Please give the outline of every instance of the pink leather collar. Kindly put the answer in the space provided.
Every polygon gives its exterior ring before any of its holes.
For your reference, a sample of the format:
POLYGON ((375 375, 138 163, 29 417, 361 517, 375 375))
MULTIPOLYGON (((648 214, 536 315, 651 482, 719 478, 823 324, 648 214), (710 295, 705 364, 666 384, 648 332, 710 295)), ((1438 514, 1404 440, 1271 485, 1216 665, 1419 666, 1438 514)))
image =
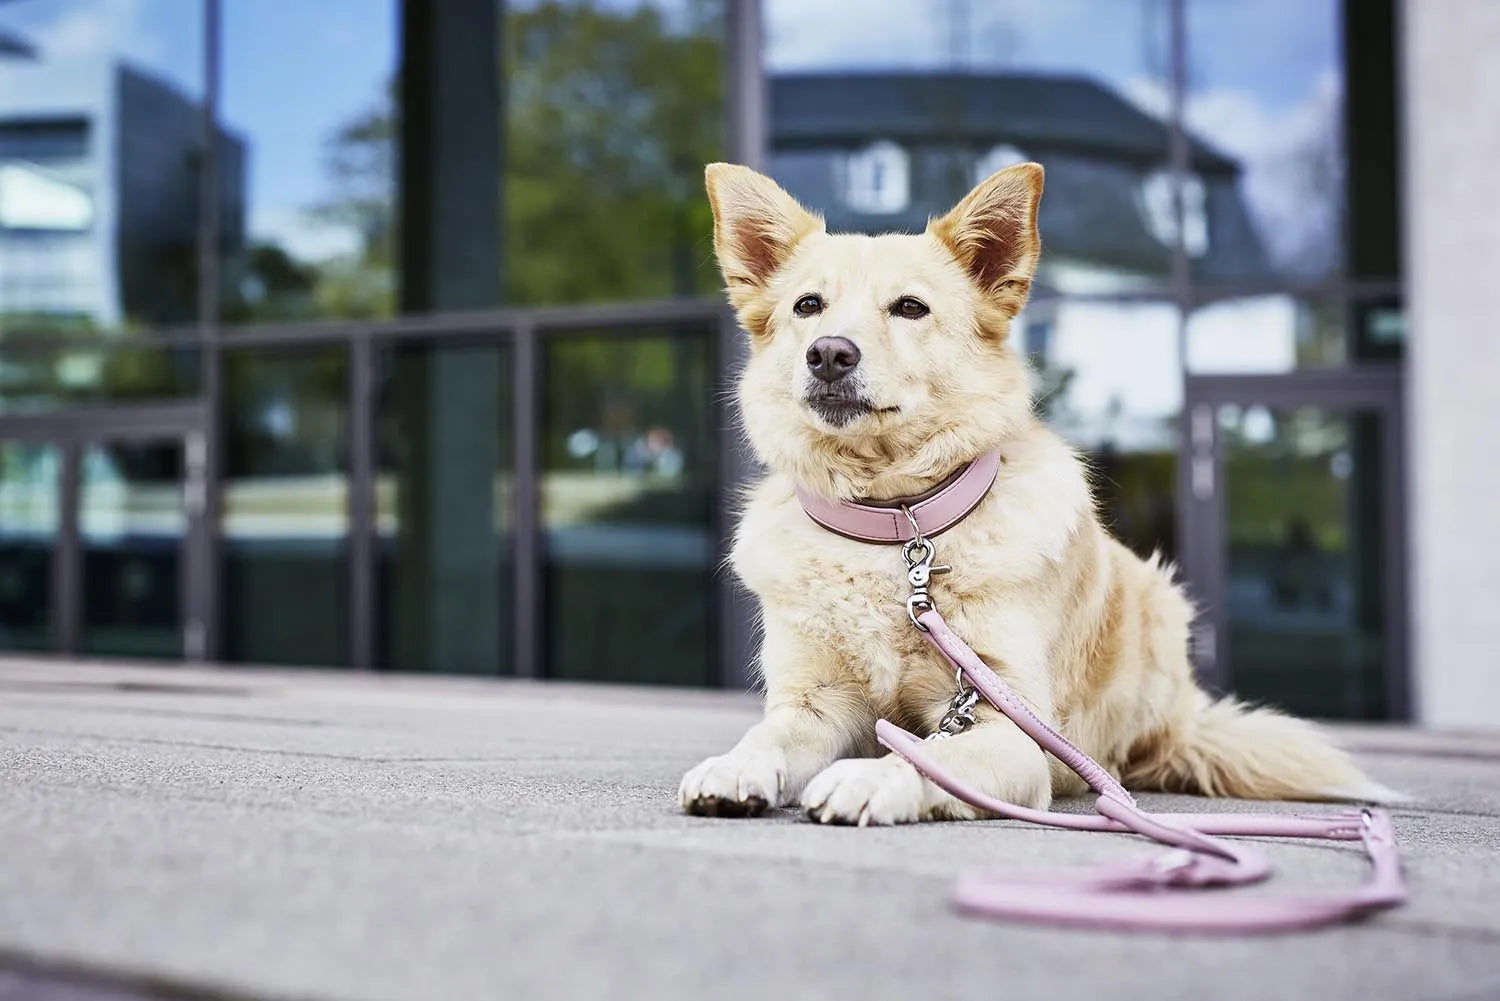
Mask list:
MULTIPOLYGON (((871 503, 847 501, 830 501, 810 493, 799 486, 796 491, 799 501, 810 518, 828 530, 857 541, 877 543, 905 543, 913 538, 912 527, 899 506, 879 506, 871 503)), ((924 537, 931 538, 952 527, 977 507, 995 481, 1001 461, 999 451, 991 451, 977 458, 931 496, 906 506, 924 537)))

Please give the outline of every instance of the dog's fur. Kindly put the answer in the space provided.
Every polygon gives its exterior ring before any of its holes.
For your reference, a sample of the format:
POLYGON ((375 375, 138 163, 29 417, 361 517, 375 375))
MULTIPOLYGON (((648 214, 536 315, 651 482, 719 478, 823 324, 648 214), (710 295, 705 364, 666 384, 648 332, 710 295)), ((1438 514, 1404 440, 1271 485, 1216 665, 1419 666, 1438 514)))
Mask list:
MULTIPOLYGON (((1162 561, 1139 559, 1100 527, 1079 455, 1033 417, 1027 369, 1007 341, 1009 322, 1024 304, 1041 249, 1035 222, 1044 174, 1036 163, 1009 167, 986 180, 921 235, 834 235, 769 179, 744 167, 715 163, 706 170, 720 268, 752 350, 738 392, 749 439, 770 473, 754 490, 736 536, 732 564, 763 608, 765 715, 729 753, 706 760, 684 776, 679 797, 689 813, 747 816, 797 801, 819 821, 863 824, 974 817, 975 810, 931 785, 896 755, 875 758, 874 721, 882 715, 924 734, 933 731, 953 693, 953 675, 906 618, 906 581, 897 547, 851 542, 814 524, 794 497, 794 483, 832 499, 887 499, 918 494, 987 450, 1000 449, 1003 465, 989 494, 967 518, 937 539, 938 560, 954 570, 934 579, 933 596, 950 625, 1040 714, 1132 788, 1275 799, 1383 799, 1389 796, 1305 721, 1205 695, 1195 684, 1187 655, 1191 608, 1162 561), (829 415, 816 398, 832 391, 810 376, 806 352, 823 335, 856 341, 863 357, 838 387, 856 410, 829 415), (911 319, 892 306, 909 295, 931 310, 911 319), (821 311, 800 316, 795 305, 810 293, 822 297, 821 311)), ((982 704, 975 727, 928 747, 941 764, 993 796, 1029 807, 1046 807, 1053 795, 1083 792, 1082 782, 990 707, 982 704)))

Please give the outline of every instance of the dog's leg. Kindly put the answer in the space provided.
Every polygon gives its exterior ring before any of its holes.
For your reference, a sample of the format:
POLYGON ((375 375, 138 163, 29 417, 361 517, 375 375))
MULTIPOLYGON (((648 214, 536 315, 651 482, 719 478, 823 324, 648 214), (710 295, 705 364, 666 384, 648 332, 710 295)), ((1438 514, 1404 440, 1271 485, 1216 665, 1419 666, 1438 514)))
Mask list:
POLYGON ((754 816, 797 799, 806 781, 844 754, 873 751, 874 714, 855 681, 844 674, 831 656, 806 649, 785 628, 768 621, 761 655, 767 686, 765 715, 728 753, 707 759, 684 775, 679 792, 681 807, 689 813, 711 816, 754 816))
MULTIPOLYGON (((811 818, 826 824, 894 824, 939 819, 976 819, 980 813, 926 780, 901 757, 890 754, 880 758, 836 761, 808 784, 800 802, 811 818)), ((1052 786, 1047 763, 1041 748, 1006 718, 985 719, 962 734, 925 743, 924 748, 941 767, 981 790, 1009 803, 1040 809, 1050 805, 1052 786)))
MULTIPOLYGON (((975 819, 978 812, 925 779, 903 759, 893 754, 876 759, 837 761, 811 781, 803 792, 801 804, 811 818, 827 824, 893 824, 939 819, 975 819)), ((1046 756, 1035 742, 993 707, 982 701, 976 709, 977 722, 961 734, 928 742, 924 748, 941 767, 988 794, 1012 804, 1044 809, 1051 801, 1052 781, 1046 756)), ((963 622, 971 631, 1004 638, 1002 650, 980 650, 981 657, 1002 673, 1016 691, 1043 719, 1053 716, 1044 638, 1031 624, 1038 620, 1030 610, 1018 606, 984 616, 989 629, 963 622)), ((951 697, 952 676, 944 665, 937 671, 913 672, 909 684, 922 686, 920 696, 929 726, 935 731, 951 697)))

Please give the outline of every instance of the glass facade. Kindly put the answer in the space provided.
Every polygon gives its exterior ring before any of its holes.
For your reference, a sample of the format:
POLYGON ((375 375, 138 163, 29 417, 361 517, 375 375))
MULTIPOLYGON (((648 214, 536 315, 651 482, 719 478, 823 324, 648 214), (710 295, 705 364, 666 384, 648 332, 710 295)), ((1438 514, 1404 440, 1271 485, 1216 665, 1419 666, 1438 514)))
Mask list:
POLYGON ((348 662, 348 471, 347 358, 340 350, 326 348, 291 352, 233 352, 225 358, 223 506, 219 531, 222 552, 221 585, 224 598, 223 657, 228 660, 278 664, 338 666, 348 662))
POLYGON ((396 102, 393 88, 399 49, 398 4, 393 0, 327 0, 314 4, 269 5, 255 0, 221 0, 219 120, 251 152, 242 171, 223 178, 243 212, 242 239, 221 239, 221 317, 228 322, 282 322, 313 317, 389 316, 395 311, 396 102))
POLYGON ((174 659, 183 655, 182 605, 183 553, 188 529, 183 490, 183 446, 179 441, 92 444, 82 451, 78 521, 81 542, 83 592, 80 648, 90 654, 174 659))
POLYGON ((58 535, 61 455, 55 446, 29 442, 0 440, 0 651, 45 651, 53 647, 54 631, 51 596, 54 582, 51 557, 58 535))
POLYGON ((1188 129, 1233 164, 1221 189, 1209 181, 1207 200, 1233 200, 1237 206, 1235 225, 1223 232, 1224 253, 1194 253, 1194 276, 1200 281, 1315 281, 1338 276, 1344 271, 1345 154, 1342 138, 1344 87, 1340 31, 1341 4, 1327 0, 1188 0, 1186 13, 1187 79, 1184 110, 1188 129))
MULTIPOLYGON (((1337 0, 1011 0, 878 5, 762 0, 759 51, 730 1, 344 0, 285 6, 242 0, 60 0, 0 5, 0 475, 0 646, 401 670, 709 685, 728 677, 722 558, 730 490, 722 399, 731 362, 701 167, 718 159, 756 161, 839 231, 917 230, 990 172, 1032 158, 1048 168, 1040 221, 1046 254, 1009 346, 1031 360, 1040 413, 1087 455, 1105 520, 1133 549, 1185 560, 1204 537, 1183 506, 1200 492, 1198 441, 1181 416, 1194 379, 1291 377, 1400 360, 1405 333, 1397 255, 1394 152, 1378 125, 1394 115, 1392 71, 1346 40, 1383 22, 1337 0), (117 441, 66 423, 84 410, 151 423, 153 408, 199 404, 163 437, 117 441), (6 438, 6 426, 56 419, 59 437, 6 438)), ((1266 441, 1222 424, 1223 533, 1230 603, 1218 610, 1247 691, 1301 708, 1257 663, 1275 598, 1265 533, 1298 534, 1261 508, 1290 475, 1306 489, 1326 578, 1344 580, 1369 562, 1372 460, 1360 416, 1330 408, 1319 418, 1353 442, 1351 480, 1332 473, 1342 453, 1288 410, 1266 441)), ((1395 664, 1391 650, 1353 658, 1317 711, 1368 716, 1391 709, 1350 682, 1395 664)), ((1385 635, 1344 596, 1320 627, 1332 637, 1385 635)))
POLYGON ((1225 451, 1228 652, 1234 666, 1236 690, 1247 699, 1297 706, 1299 711, 1324 717, 1368 718, 1386 715, 1388 654, 1383 600, 1385 566, 1377 540, 1382 511, 1378 489, 1380 454, 1374 447, 1378 414, 1308 407, 1294 408, 1220 406, 1218 424, 1225 451))
POLYGON ((380 632, 377 663, 395 670, 514 674, 511 609, 514 568, 511 553, 513 476, 510 352, 497 346, 398 346, 382 356, 379 390, 378 458, 375 497, 380 632))
POLYGON ((714 681, 711 636, 715 548, 713 529, 715 439, 704 400, 712 398, 715 380, 707 330, 688 330, 615 336, 571 335, 549 344, 544 366, 546 388, 542 445, 541 509, 545 535, 549 673, 556 677, 704 684, 714 681))

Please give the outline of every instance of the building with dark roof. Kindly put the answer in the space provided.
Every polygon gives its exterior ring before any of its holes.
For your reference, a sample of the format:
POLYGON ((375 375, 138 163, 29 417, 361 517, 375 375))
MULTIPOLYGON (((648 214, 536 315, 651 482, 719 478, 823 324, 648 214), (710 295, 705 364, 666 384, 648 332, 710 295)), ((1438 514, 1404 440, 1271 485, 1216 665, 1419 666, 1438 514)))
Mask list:
MULTIPOLYGON (((944 212, 980 178, 1012 162, 1035 160, 1047 167, 1047 194, 1041 206, 1040 227, 1048 250, 1039 282, 1067 287, 1081 271, 1118 287, 1166 281, 1177 227, 1171 204, 1169 127, 1098 81, 1075 76, 899 72, 889 73, 783 75, 771 80, 770 155, 771 172, 801 201, 824 212, 831 228, 860 231, 919 230, 930 216, 944 212)), ((1238 189, 1240 164, 1203 141, 1189 136, 1190 173, 1184 189, 1184 240, 1198 278, 1270 276, 1267 257, 1238 189)))

